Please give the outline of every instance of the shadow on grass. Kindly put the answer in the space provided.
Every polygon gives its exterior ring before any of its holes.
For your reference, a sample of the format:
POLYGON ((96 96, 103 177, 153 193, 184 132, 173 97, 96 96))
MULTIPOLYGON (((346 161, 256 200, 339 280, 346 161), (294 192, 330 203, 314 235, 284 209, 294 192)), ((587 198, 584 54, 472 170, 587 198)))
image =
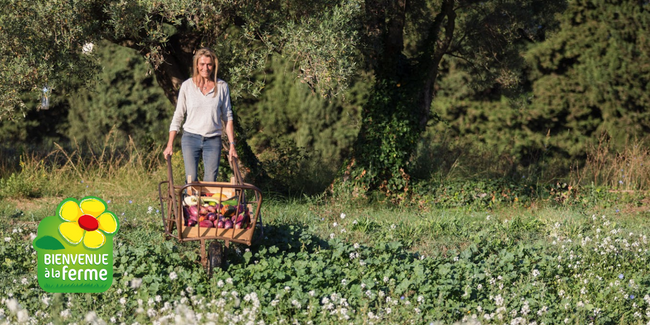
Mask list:
POLYGON ((283 224, 281 225, 265 225, 262 237, 253 242, 251 246, 235 243, 231 243, 229 248, 225 250, 226 257, 224 270, 227 270, 230 265, 245 263, 244 254, 247 249, 255 255, 260 249, 264 248, 277 247, 277 252, 273 253, 267 252, 265 256, 270 257, 292 252, 294 253, 303 252, 312 253, 319 249, 329 249, 329 245, 328 241, 309 233, 308 229, 305 225, 299 224, 283 224))

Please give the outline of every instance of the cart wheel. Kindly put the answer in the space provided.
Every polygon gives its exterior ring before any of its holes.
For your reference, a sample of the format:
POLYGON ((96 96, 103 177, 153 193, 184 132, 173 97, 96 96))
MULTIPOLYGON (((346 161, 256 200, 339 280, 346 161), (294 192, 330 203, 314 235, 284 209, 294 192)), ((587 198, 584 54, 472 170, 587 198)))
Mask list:
POLYGON ((223 263, 223 248, 220 242, 214 241, 209 245, 208 252, 208 273, 211 278, 213 273, 213 269, 217 267, 222 269, 223 263))
POLYGON ((258 220, 255 227, 254 232, 254 236, 253 241, 255 242, 259 242, 264 236, 264 227, 262 219, 262 215, 261 214, 258 216, 258 220))

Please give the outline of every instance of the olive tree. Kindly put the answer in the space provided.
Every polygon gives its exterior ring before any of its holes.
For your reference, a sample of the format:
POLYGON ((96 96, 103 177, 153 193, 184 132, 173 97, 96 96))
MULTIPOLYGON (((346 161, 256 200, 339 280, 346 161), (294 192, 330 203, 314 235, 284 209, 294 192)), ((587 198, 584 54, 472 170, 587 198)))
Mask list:
MULTIPOLYGON (((258 0, 254 1, 224 0, 151 0, 129 1, 91 0, 0 0, 3 9, 0 15, 0 100, 4 114, 26 108, 17 95, 28 90, 36 93, 46 85, 56 91, 57 85, 72 78, 81 83, 92 78, 98 66, 87 45, 102 39, 134 49, 149 61, 159 83, 169 100, 174 104, 180 83, 188 77, 193 52, 199 47, 210 46, 218 53, 220 66, 219 75, 228 81, 235 100, 244 93, 258 95, 265 85, 250 76, 262 69, 270 55, 280 55, 294 62, 294 75, 309 85, 316 94, 327 97, 340 95, 358 70, 371 71, 374 77, 370 98, 363 108, 361 126, 354 148, 344 167, 340 181, 361 192, 378 189, 393 193, 408 190, 408 162, 418 138, 432 117, 431 109, 439 66, 445 56, 451 55, 463 58, 466 69, 486 79, 497 79, 507 87, 517 83, 516 67, 522 63, 520 54, 523 44, 535 40, 539 27, 552 28, 553 14, 562 9, 563 1, 515 0, 474 1, 470 0, 315 0, 258 0)), ((250 149, 243 140, 239 152, 253 174, 262 174, 250 149)))

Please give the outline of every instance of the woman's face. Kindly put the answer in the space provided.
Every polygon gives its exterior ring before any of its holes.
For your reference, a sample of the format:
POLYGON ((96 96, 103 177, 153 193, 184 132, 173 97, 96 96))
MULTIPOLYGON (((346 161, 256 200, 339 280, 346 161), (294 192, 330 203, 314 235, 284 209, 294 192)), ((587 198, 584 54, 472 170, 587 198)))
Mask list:
POLYGON ((209 78, 213 72, 214 70, 214 63, 211 57, 209 56, 203 56, 199 58, 198 63, 198 67, 199 75, 204 78, 209 78))

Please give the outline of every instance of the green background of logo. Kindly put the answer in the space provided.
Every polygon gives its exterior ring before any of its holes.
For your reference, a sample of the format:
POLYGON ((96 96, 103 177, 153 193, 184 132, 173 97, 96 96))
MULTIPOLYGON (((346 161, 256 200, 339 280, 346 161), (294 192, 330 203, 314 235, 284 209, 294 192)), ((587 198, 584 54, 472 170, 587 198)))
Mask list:
MULTIPOLYGON (((86 247, 81 243, 74 245, 71 244, 61 236, 58 229, 60 224, 66 222, 57 215, 45 218, 39 224, 37 233, 37 237, 33 240, 33 245, 38 254, 38 281, 41 288, 47 292, 56 293, 83 293, 104 292, 109 289, 113 281, 113 237, 119 229, 119 222, 116 232, 112 234, 107 234, 102 232, 106 238, 104 245, 97 249, 90 249, 86 247), (66 281, 63 280, 63 268, 64 264, 56 265, 52 261, 49 265, 45 265, 45 254, 88 254, 92 255, 97 254, 107 254, 107 265, 102 264, 96 265, 65 264, 70 269, 80 270, 93 269, 97 270, 97 275, 103 269, 107 270, 106 280, 70 280, 66 274, 66 281), (57 278, 52 277, 52 270, 57 270, 61 273, 61 277, 57 278), (51 275, 46 279, 46 267, 51 275)), ((61 202, 57 209, 57 214, 62 204, 68 201, 73 200, 78 203, 79 201, 70 198, 61 202)), ((102 202, 106 206, 104 201, 96 197, 92 197, 102 202)), ((83 200, 91 197, 85 197, 83 200)))

